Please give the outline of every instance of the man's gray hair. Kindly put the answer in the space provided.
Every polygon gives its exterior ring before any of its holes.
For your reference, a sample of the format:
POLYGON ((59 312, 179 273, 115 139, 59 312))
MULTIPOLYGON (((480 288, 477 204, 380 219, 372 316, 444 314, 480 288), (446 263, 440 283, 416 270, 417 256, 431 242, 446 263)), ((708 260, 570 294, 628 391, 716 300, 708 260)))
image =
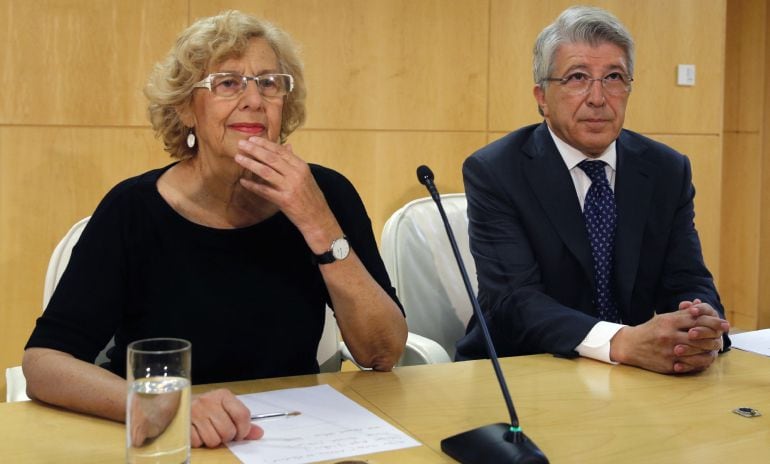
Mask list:
POLYGON ((603 43, 610 43, 616 45, 622 49, 626 56, 628 75, 633 78, 634 60, 634 43, 630 34, 623 24, 612 14, 600 8, 583 6, 570 7, 562 12, 556 20, 542 31, 536 40, 533 51, 533 73, 535 84, 543 86, 547 84, 546 78, 552 77, 555 53, 561 45, 567 43, 586 43, 592 46, 596 46, 603 43))

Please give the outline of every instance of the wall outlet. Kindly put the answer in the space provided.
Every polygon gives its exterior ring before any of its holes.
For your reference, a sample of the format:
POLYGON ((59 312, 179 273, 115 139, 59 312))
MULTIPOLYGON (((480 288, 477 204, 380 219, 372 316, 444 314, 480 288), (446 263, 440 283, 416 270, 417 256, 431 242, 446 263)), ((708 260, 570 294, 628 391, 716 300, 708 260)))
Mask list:
POLYGON ((696 69, 694 64, 679 64, 677 70, 677 85, 682 86, 694 86, 695 84, 696 69))

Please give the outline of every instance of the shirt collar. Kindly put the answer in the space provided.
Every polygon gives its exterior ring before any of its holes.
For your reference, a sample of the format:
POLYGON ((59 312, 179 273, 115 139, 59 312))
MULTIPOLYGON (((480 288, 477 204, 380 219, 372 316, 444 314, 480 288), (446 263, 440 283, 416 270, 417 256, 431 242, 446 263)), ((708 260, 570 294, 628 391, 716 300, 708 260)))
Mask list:
POLYGON ((613 141, 599 157, 595 158, 589 157, 559 138, 548 126, 549 133, 550 133, 560 154, 569 170, 573 169, 582 161, 586 159, 603 161, 612 168, 613 171, 616 171, 617 158, 616 147, 616 141, 613 141))

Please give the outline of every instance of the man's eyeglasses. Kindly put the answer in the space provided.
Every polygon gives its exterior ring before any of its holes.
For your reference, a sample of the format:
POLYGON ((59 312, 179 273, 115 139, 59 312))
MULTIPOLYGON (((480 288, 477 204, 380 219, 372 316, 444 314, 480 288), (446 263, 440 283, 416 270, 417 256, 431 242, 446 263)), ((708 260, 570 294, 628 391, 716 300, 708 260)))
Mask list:
POLYGON ((258 91, 263 97, 270 98, 275 98, 284 96, 288 94, 293 90, 294 82, 293 77, 288 74, 264 74, 260 76, 248 76, 237 73, 212 73, 194 85, 193 88, 206 88, 218 97, 227 98, 232 98, 237 96, 244 92, 250 80, 255 81, 258 91))
POLYGON ((610 95, 616 96, 620 96, 624 95, 630 91, 633 78, 623 73, 615 72, 609 74, 601 78, 593 78, 588 74, 581 72, 575 72, 561 78, 546 78, 545 81, 558 82, 567 93, 573 95, 582 95, 589 92, 594 81, 600 81, 604 90, 610 95))

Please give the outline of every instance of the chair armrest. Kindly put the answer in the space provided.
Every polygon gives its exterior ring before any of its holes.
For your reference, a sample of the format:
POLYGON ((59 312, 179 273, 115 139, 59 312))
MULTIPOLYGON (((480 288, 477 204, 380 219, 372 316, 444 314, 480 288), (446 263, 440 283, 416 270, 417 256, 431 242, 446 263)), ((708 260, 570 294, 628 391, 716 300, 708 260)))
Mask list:
MULTIPOLYGON (((431 339, 409 332, 404 353, 396 366, 404 366, 443 363, 452 362, 451 358, 441 345, 431 339)), ((349 361, 361 370, 371 370, 371 368, 366 368, 358 364, 343 341, 339 341, 339 350, 343 360, 349 361)))
POLYGON ((340 341, 338 345, 339 349, 342 359, 350 362, 354 365, 360 370, 371 370, 373 369, 364 367, 357 363, 352 354, 351 354, 344 341, 340 341))
POLYGON ((14 366, 6 369, 6 402, 27 401, 30 399, 26 394, 26 381, 21 366, 14 366))
POLYGON ((429 338, 410 332, 407 339, 405 351, 398 365, 403 366, 428 364, 445 363, 452 362, 452 360, 447 352, 440 344, 429 338))

